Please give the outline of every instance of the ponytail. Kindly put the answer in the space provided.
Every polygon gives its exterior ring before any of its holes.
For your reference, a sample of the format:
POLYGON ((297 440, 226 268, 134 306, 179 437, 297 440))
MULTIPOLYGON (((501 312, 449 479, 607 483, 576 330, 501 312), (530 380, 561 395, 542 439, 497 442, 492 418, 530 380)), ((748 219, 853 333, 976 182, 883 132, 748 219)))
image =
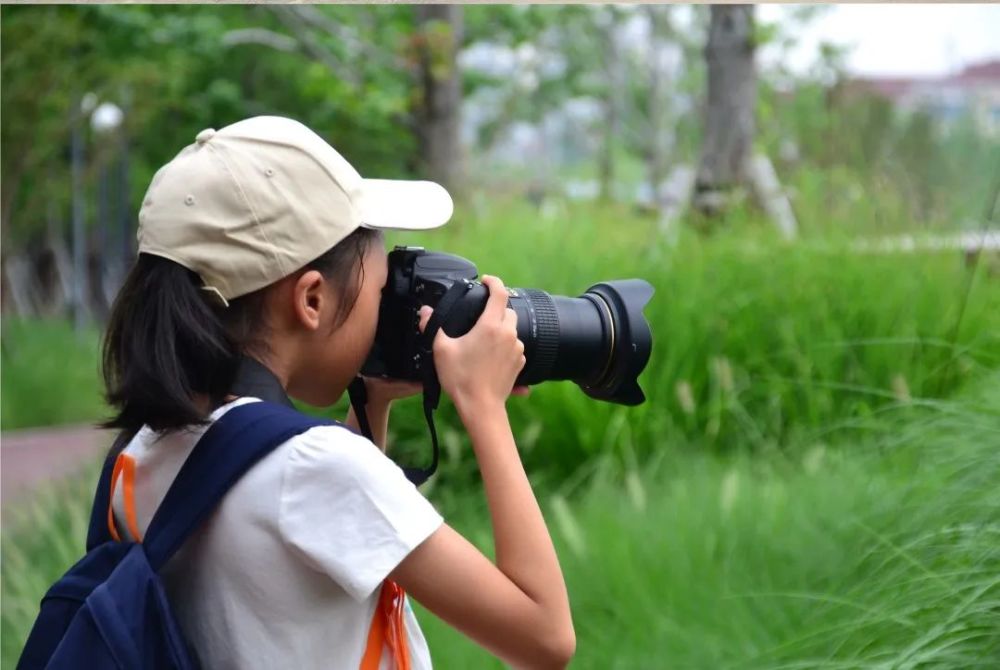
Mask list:
MULTIPOLYGON (((140 253, 113 305, 103 345, 103 374, 107 401, 118 413, 101 426, 120 430, 130 438, 145 424, 158 431, 206 423, 206 411, 197 401, 206 398, 213 409, 223 403, 233 384, 241 357, 245 354, 267 354, 265 299, 267 287, 231 300, 228 307, 222 307, 203 291, 198 274, 164 257, 140 253)), ((334 323, 340 325, 353 308, 360 291, 362 260, 369 248, 383 237, 379 231, 359 227, 352 234, 304 267, 317 270, 342 293, 334 323)))
POLYGON ((103 348, 103 374, 108 404, 119 409, 117 415, 102 425, 108 428, 117 428, 133 435, 144 423, 156 430, 168 430, 205 422, 204 408, 198 406, 195 396, 206 396, 213 406, 221 403, 234 380, 240 351, 202 290, 197 274, 166 258, 141 253, 113 304, 103 348))

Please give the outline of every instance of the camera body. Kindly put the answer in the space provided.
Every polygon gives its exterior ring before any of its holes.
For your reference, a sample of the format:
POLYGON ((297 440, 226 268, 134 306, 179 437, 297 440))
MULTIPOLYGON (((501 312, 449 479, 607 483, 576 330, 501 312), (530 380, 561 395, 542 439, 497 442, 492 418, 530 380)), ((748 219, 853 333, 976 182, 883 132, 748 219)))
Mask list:
MULTIPOLYGON (((641 311, 654 292, 652 286, 643 280, 631 279, 597 283, 578 298, 551 295, 538 289, 508 288, 508 306, 516 311, 518 337, 525 345, 526 363, 515 383, 527 385, 549 380, 572 380, 593 398, 629 405, 640 404, 645 398, 636 380, 648 360, 652 344, 650 329, 641 311)), ((440 328, 451 337, 461 337, 473 327, 485 307, 490 291, 477 280, 478 270, 472 262, 458 256, 425 250, 419 247, 397 247, 388 255, 388 276, 380 304, 378 328, 373 348, 361 374, 419 381, 433 361, 423 345, 418 312, 422 305, 436 306, 447 291, 460 281, 466 289, 449 311, 440 328)))
MULTIPOLYGON (((425 251, 422 247, 397 247, 389 254, 387 281, 383 291, 379 312, 379 325, 373 349, 362 370, 362 374, 393 377, 397 379, 422 380, 423 365, 434 363, 423 359, 419 327, 419 308, 424 305, 435 306, 455 282, 466 282, 485 290, 481 283, 476 281, 478 274, 475 264, 456 256, 425 251)), ((459 336, 471 328, 471 322, 461 333, 457 323, 449 322, 442 324, 442 329, 451 336, 459 336)))

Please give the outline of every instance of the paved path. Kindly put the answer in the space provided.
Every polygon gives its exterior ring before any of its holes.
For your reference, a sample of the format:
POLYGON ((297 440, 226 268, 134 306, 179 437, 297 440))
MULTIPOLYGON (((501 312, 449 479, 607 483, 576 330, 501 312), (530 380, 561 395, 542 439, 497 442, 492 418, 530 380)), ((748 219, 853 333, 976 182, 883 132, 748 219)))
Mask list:
POLYGON ((11 509, 30 499, 33 492, 46 483, 79 471, 82 466, 100 457, 107 449, 113 439, 113 433, 85 425, 32 429, 7 432, 0 435, 0 508, 4 520, 8 519, 11 509))

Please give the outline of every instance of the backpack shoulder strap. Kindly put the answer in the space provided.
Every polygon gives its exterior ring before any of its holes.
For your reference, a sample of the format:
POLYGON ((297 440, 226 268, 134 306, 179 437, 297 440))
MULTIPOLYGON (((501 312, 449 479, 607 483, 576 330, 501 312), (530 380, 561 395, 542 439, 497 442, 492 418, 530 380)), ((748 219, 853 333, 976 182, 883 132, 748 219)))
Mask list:
POLYGON ((270 402, 262 401, 243 404, 229 410, 207 430, 188 457, 153 517, 143 542, 149 562, 154 571, 158 571, 180 547, 186 539, 212 512, 229 490, 253 465, 279 445, 314 426, 338 424, 332 420, 310 417, 290 408, 270 402))
POLYGON ((123 432, 119 434, 109 451, 104 463, 99 481, 95 492, 94 499, 86 542, 86 548, 88 552, 100 545, 112 540, 108 524, 107 513, 110 501, 112 473, 117 455, 130 442, 131 436, 123 432))

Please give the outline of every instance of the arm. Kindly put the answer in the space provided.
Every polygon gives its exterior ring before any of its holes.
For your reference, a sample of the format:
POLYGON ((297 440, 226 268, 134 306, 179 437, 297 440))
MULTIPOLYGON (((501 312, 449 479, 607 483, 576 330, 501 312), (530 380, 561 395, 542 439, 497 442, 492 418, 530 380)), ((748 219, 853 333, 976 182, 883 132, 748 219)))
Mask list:
MULTIPOLYGON (((519 457, 504 404, 524 360, 523 347, 516 337, 516 315, 506 307, 506 292, 497 278, 483 278, 491 291, 487 306, 475 327, 462 338, 450 338, 440 331, 434 342, 434 356, 443 388, 449 393, 470 436, 483 480, 492 522, 496 553, 496 565, 447 525, 441 527, 402 561, 390 576, 426 607, 505 661, 519 667, 563 667, 575 651, 575 638, 566 588, 551 538, 519 457)), ((422 315, 423 325, 430 318, 428 313, 422 315)))
POLYGON ((480 469, 491 514, 496 551, 496 566, 458 533, 445 524, 416 549, 392 572, 390 576, 429 610, 509 664, 525 668, 565 667, 575 650, 575 638, 566 588, 552 541, 518 455, 504 409, 487 414, 480 412, 469 428, 480 469))

